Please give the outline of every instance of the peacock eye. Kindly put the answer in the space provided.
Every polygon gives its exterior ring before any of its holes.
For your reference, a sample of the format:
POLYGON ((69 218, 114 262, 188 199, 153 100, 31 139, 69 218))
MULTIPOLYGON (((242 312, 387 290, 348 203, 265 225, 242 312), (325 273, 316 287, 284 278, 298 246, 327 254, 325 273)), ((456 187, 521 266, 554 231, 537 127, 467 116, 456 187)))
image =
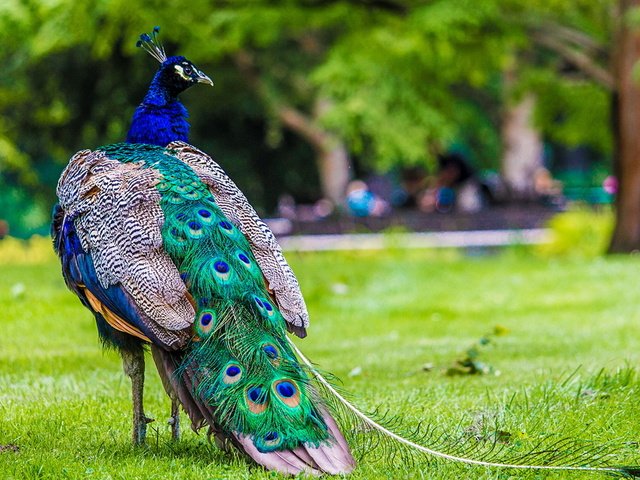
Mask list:
POLYGON ((183 70, 186 75, 189 76, 194 72, 190 66, 185 66, 183 70))

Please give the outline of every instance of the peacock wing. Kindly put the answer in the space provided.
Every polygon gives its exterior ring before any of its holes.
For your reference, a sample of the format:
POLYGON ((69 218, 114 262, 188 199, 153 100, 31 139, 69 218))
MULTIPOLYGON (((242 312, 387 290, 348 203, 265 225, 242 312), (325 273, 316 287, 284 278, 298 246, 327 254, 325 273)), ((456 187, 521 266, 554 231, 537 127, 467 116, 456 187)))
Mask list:
POLYGON ((75 154, 61 176, 57 190, 63 219, 60 223, 60 242, 75 235, 77 245, 71 243, 65 248, 60 243, 59 254, 66 257, 69 268, 66 276, 80 288, 89 292, 82 292, 95 312, 103 308, 116 317, 110 324, 119 330, 125 331, 126 325, 116 325, 121 319, 140 330, 151 332, 162 341, 162 332, 172 345, 176 340, 173 333, 191 327, 195 313, 186 288, 175 265, 163 250, 161 228, 165 219, 159 204, 161 196, 155 187, 159 180, 159 172, 136 163, 124 163, 110 158, 105 152, 84 150, 75 154))
POLYGON ((218 205, 226 217, 236 225, 248 240, 253 254, 266 280, 267 285, 291 331, 303 338, 306 334, 305 330, 309 323, 309 315, 296 276, 290 268, 274 235, 267 225, 261 220, 245 196, 219 165, 211 157, 194 147, 184 142, 172 142, 166 147, 174 155, 192 168, 204 183, 208 186, 218 205))

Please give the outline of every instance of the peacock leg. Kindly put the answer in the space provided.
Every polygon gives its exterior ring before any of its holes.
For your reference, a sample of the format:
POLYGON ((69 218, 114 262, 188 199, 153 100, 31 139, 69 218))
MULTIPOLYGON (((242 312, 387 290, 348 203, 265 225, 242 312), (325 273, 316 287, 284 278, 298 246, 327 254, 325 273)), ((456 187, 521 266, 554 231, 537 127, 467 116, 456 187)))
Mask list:
POLYGON ((133 420, 133 429, 132 438, 134 445, 140 445, 145 443, 147 424, 153 421, 144 414, 143 405, 144 369, 144 354, 143 350, 131 351, 121 350, 124 372, 130 377, 132 386, 133 420))
POLYGON ((179 403, 175 393, 170 395, 172 403, 171 408, 171 416, 168 422, 171 426, 172 438, 174 440, 179 440, 180 436, 180 424, 179 407, 179 403))
POLYGON ((170 357, 161 349, 151 344, 151 352, 159 373, 164 388, 171 401, 171 416, 167 422, 171 425, 172 437, 173 440, 178 440, 180 436, 180 422, 179 409, 180 405, 177 393, 171 381, 171 376, 176 369, 170 357))

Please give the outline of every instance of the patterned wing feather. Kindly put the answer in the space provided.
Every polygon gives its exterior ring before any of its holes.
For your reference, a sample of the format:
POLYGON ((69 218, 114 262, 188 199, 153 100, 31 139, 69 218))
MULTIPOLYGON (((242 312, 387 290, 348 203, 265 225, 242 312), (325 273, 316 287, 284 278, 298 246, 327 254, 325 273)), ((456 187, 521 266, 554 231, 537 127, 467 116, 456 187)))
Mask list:
POLYGON ((219 165, 211 157, 192 146, 183 142, 173 142, 167 146, 177 157, 191 167, 209 188, 222 212, 233 222, 248 239, 252 252, 262 271, 267 282, 269 290, 272 291, 280 311, 285 319, 299 336, 304 336, 304 329, 309 325, 309 315, 297 279, 289 266, 275 237, 269 228, 259 217, 244 195, 219 165))
POLYGON ((67 218, 74 220, 76 230, 83 249, 90 254, 100 286, 105 289, 113 285, 121 285, 133 299, 146 316, 156 322, 161 329, 180 330, 192 325, 195 312, 189 300, 186 288, 173 262, 163 251, 161 230, 164 220, 163 213, 159 205, 160 195, 155 187, 158 181, 158 173, 152 169, 144 169, 138 164, 121 162, 111 159, 103 152, 86 150, 76 153, 61 176, 57 191, 61 206, 67 218))

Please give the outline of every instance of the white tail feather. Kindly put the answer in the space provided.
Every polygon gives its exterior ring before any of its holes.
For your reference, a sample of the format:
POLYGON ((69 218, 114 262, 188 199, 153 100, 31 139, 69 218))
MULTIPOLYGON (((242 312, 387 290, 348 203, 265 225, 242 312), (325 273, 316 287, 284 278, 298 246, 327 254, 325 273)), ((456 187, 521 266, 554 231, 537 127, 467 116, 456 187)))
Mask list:
POLYGON ((302 353, 298 347, 287 336, 287 339, 298 356, 314 375, 317 381, 321 384, 346 408, 359 418, 364 423, 398 442, 428 455, 456 462, 487 467, 510 468, 514 469, 561 470, 588 471, 606 473, 615 473, 624 475, 628 474, 623 467, 597 467, 575 466, 527 465, 488 462, 452 455, 446 453, 431 449, 407 439, 391 431, 370 418, 342 396, 318 371, 312 364, 302 353))

